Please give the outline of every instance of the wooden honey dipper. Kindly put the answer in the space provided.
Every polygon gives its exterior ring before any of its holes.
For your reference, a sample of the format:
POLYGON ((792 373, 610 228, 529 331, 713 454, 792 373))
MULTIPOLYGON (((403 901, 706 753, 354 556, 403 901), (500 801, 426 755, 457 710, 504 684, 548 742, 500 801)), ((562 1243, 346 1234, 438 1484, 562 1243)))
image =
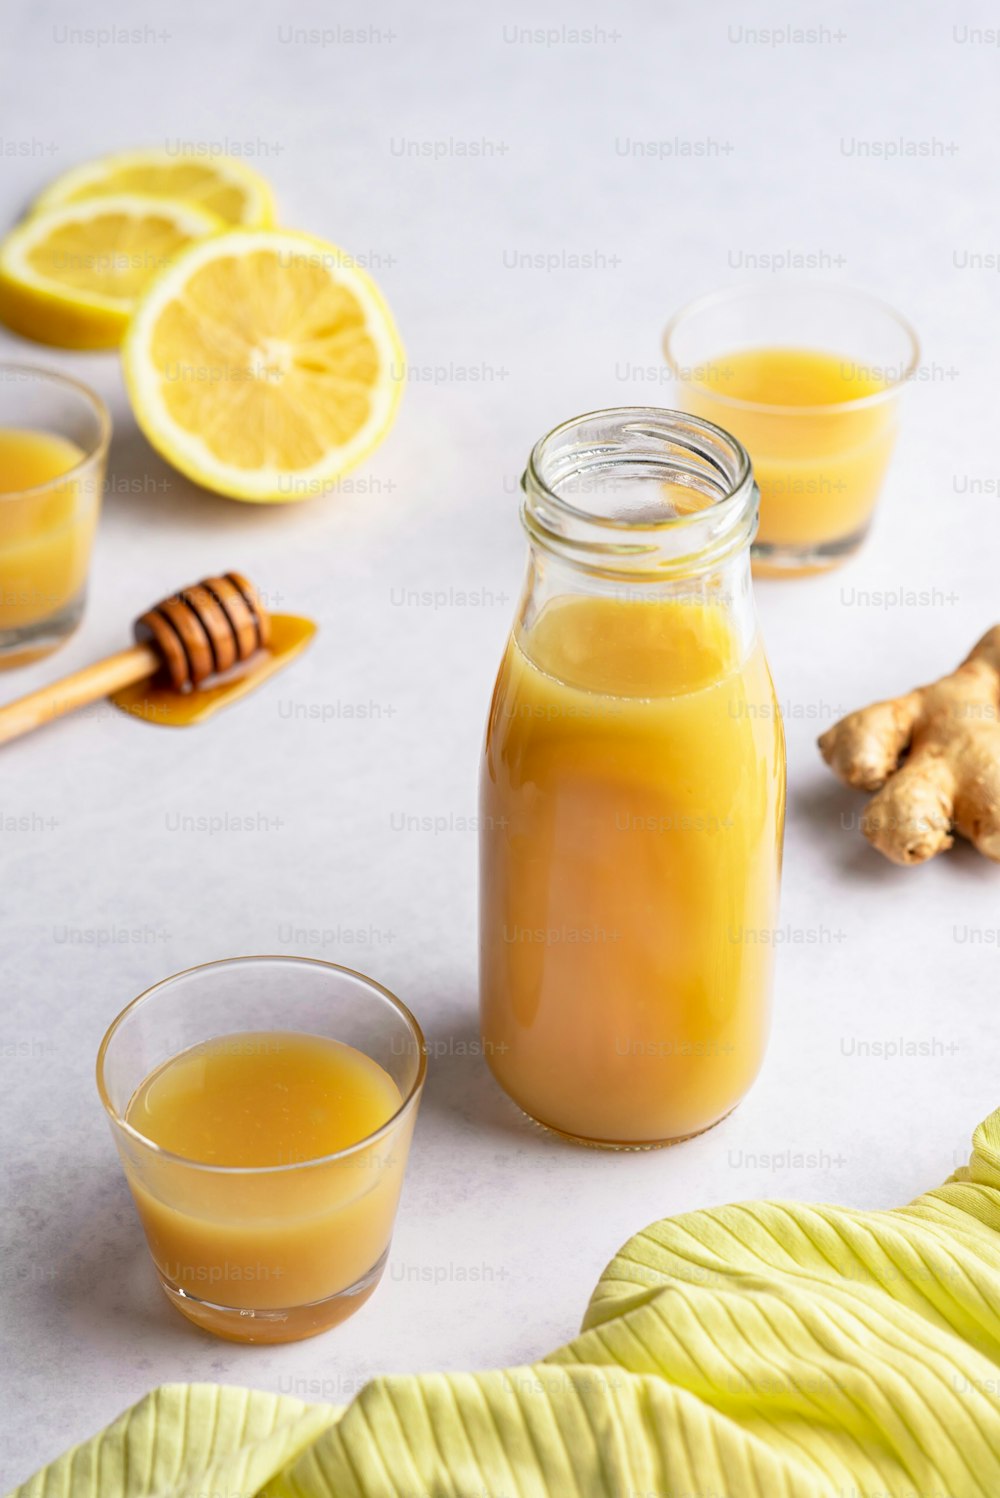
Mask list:
POLYGON ((188 692, 246 662, 268 646, 271 638, 271 619, 254 586, 238 572, 208 578, 167 598, 136 619, 133 629, 136 644, 0 708, 0 743, 6 742, 124 688, 158 676, 176 692, 188 692))

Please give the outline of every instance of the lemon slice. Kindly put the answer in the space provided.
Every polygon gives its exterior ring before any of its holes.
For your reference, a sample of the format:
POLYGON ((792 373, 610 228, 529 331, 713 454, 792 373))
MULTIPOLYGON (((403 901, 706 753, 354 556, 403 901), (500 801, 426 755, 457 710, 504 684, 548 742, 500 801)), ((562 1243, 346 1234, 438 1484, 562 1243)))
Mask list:
POLYGON ((274 204, 270 187, 258 173, 236 158, 222 157, 202 160, 192 155, 171 153, 160 148, 113 154, 79 165, 58 177, 34 202, 32 212, 97 196, 137 193, 189 202, 210 211, 229 224, 249 227, 268 226, 274 222, 274 204))
POLYGON ((95 349, 113 347, 119 343, 139 293, 180 249, 223 228, 220 220, 200 207, 135 194, 81 201, 36 214, 23 221, 0 244, 0 319, 17 332, 41 342, 72 348, 95 349))
POLYGON ((122 350, 126 383, 136 418, 152 445, 177 468, 203 486, 230 497, 250 501, 294 501, 325 492, 336 477, 365 457, 388 432, 401 393, 402 351, 393 320, 375 284, 342 249, 306 234, 280 230, 235 230, 189 247, 156 279, 137 308, 122 350))

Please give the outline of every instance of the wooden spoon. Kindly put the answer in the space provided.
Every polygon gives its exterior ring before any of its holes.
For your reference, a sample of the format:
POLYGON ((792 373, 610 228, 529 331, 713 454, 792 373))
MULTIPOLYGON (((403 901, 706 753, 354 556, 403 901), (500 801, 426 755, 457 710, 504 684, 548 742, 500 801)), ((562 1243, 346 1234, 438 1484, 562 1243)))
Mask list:
POLYGON ((272 621, 254 586, 238 572, 230 572, 222 576, 208 578, 165 599, 137 619, 133 629, 136 644, 0 708, 0 743, 7 742, 103 697, 154 676, 160 676, 174 692, 187 694, 207 681, 245 663, 269 645, 272 621))

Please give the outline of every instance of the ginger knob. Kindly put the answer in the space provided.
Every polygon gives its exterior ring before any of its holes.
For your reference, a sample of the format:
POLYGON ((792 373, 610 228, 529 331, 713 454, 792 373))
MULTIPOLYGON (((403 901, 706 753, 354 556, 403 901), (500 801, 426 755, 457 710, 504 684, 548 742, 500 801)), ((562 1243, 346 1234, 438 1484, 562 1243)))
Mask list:
POLYGON ((953 844, 953 830, 970 841, 983 855, 1000 862, 1000 624, 986 633, 955 672, 926 686, 853 712, 825 732, 818 741, 824 760, 845 784, 877 793, 864 812, 861 829, 872 844, 891 861, 904 865, 922 863, 953 844))

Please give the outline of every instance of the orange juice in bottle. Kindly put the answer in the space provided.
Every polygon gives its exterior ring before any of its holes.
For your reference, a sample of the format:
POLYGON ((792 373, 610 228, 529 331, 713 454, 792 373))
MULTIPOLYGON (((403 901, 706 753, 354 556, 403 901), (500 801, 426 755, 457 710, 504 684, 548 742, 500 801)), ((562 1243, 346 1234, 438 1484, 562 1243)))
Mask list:
POLYGON ((527 580, 490 709, 481 782, 481 1013, 485 1052, 502 1087, 535 1120, 583 1142, 620 1148, 660 1146, 702 1131, 726 1116, 746 1092, 758 1071, 767 1039, 784 799, 784 754, 780 718, 756 625, 749 576, 749 546, 756 520, 757 494, 747 454, 729 435, 697 419, 663 411, 624 410, 598 413, 565 424, 536 446, 525 477, 523 516, 531 545, 527 580))

